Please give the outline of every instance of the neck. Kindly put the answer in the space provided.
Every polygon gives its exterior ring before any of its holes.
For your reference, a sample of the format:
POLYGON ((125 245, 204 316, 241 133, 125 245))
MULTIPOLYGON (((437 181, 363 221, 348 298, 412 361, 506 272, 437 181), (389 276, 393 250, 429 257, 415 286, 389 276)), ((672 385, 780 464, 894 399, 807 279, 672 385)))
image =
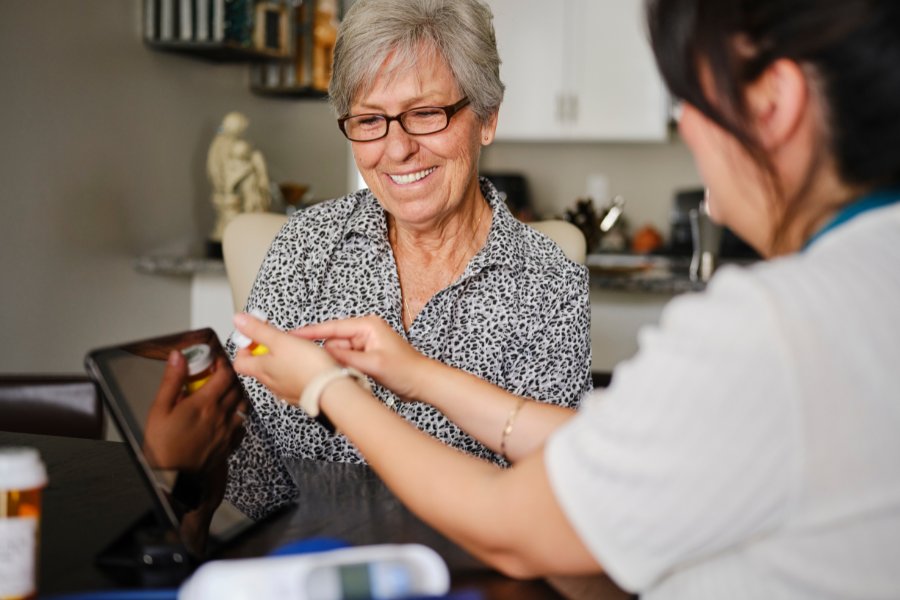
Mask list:
POLYGON ((404 326, 408 330, 417 315, 434 295, 458 279, 471 259, 485 242, 491 221, 491 209, 479 191, 478 200, 474 207, 458 211, 454 218, 442 222, 441 226, 430 229, 410 228, 390 217, 388 233, 397 268, 403 305, 401 309, 404 326))
POLYGON ((427 262, 451 259, 463 254, 473 255, 482 244, 485 230, 484 224, 487 223, 489 228, 491 209, 479 190, 472 199, 463 203, 457 210, 425 225, 405 223, 388 215, 388 238, 396 257, 406 260, 413 259, 427 262))
POLYGON ((842 208, 867 193, 868 189, 846 184, 838 175, 833 162, 815 170, 815 174, 789 197, 793 199, 780 211, 782 225, 774 231, 767 256, 776 256, 790 254, 801 250, 814 235, 831 221, 842 208))

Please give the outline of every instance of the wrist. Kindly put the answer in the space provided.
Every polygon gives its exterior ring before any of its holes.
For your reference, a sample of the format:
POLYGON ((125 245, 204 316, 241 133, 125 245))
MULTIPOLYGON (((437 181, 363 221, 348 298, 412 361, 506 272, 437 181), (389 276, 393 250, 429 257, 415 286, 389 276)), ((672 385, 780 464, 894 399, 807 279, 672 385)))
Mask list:
POLYGON ((351 367, 335 367, 323 371, 314 377, 305 387, 299 400, 299 405, 311 418, 317 418, 320 413, 320 402, 325 391, 330 387, 336 385, 338 381, 354 381, 366 391, 370 391, 371 387, 365 375, 351 367))
POLYGON ((329 385, 324 389, 320 397, 319 404, 320 413, 318 418, 328 418, 330 421, 330 415, 333 415, 336 407, 348 398, 349 395, 361 390, 366 390, 354 380, 350 378, 340 378, 329 385))
POLYGON ((435 382, 442 381, 440 372, 442 368, 449 368, 439 361, 425 356, 421 356, 421 360, 409 370, 409 391, 405 398, 409 400, 423 402, 427 404, 432 404, 432 399, 427 391, 434 388, 435 382))

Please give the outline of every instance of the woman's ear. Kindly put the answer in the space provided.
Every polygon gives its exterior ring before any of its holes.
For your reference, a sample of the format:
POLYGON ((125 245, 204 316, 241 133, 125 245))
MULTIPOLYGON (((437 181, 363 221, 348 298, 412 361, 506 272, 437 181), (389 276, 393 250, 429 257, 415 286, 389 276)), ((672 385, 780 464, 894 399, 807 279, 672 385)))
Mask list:
POLYGON ((747 88, 746 96, 750 113, 758 138, 766 150, 774 151, 788 143, 797 133, 810 107, 810 98, 808 82, 802 69, 796 62, 786 59, 780 59, 771 64, 756 81, 747 88))
POLYGON ((481 136, 481 142, 482 146, 487 146, 494 140, 498 119, 498 112, 494 111, 481 126, 480 132, 481 136))

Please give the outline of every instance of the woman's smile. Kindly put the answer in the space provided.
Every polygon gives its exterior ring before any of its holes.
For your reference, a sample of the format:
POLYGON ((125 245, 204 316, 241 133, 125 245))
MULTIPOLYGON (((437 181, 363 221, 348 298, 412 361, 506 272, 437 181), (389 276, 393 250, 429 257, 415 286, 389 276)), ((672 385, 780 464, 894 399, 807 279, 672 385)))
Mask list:
POLYGON ((413 172, 404 174, 388 174, 388 176, 395 184, 402 185, 407 185, 419 182, 427 177, 435 171, 438 167, 432 167, 413 172))

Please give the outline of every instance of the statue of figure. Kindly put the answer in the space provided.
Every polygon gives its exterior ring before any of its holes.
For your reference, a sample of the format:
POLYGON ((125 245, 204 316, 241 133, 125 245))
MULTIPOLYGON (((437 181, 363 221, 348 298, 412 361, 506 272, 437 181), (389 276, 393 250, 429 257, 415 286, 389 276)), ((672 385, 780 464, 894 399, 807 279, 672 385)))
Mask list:
POLYGON ((230 155, 225 166, 226 187, 241 199, 241 208, 243 212, 266 212, 271 206, 271 200, 268 176, 264 158, 259 150, 253 150, 245 140, 239 140, 232 146, 230 155))
POLYGON ((271 203, 268 174, 263 156, 258 150, 253 150, 249 143, 241 137, 248 126, 248 119, 240 112, 230 112, 224 118, 210 146, 207 159, 207 172, 213 190, 211 200, 217 215, 216 221, 209 238, 212 242, 221 242, 225 227, 232 218, 241 212, 264 212, 270 209, 271 203))

